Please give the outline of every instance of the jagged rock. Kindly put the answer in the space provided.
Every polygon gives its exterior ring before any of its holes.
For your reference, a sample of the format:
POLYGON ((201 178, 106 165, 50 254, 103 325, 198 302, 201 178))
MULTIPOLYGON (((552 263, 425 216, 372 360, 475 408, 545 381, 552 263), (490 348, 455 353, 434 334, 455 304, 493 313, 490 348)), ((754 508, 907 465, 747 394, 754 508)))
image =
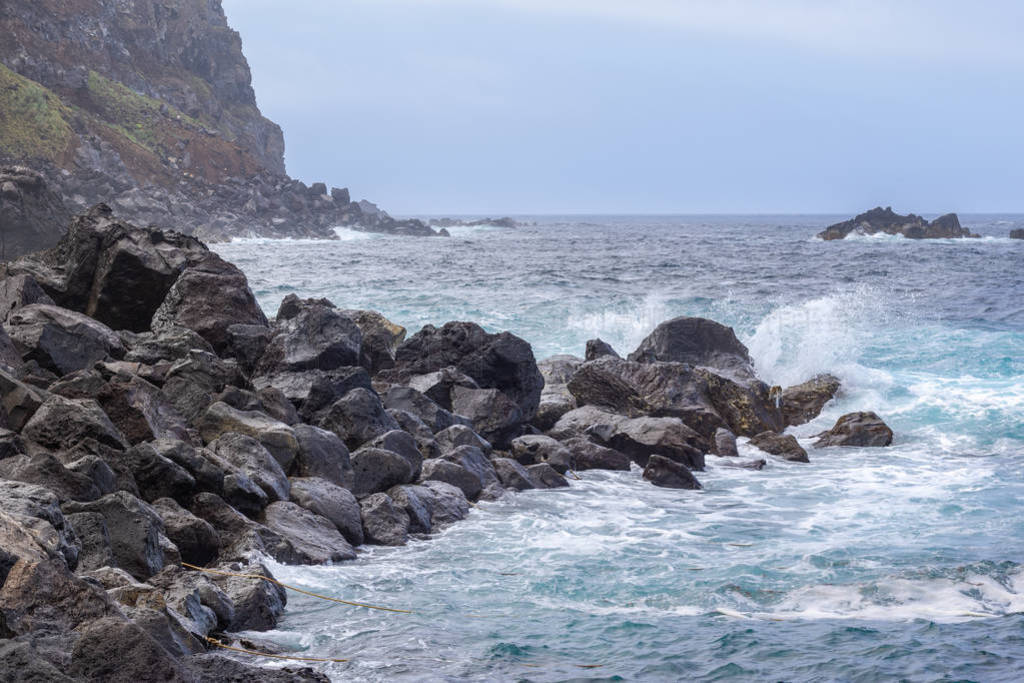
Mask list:
POLYGON ((504 487, 520 491, 536 488, 536 485, 532 480, 528 471, 518 462, 510 458, 494 458, 492 462, 494 469, 499 480, 504 487))
POLYGON ((19 435, 15 432, 4 428, 0 428, 0 460, 19 455, 24 454, 25 450, 25 444, 19 435))
MULTIPOLYGON (((211 574, 209 579, 227 596, 234 608, 233 620, 225 626, 223 630, 234 632, 250 630, 267 630, 275 627, 284 610, 287 598, 285 589, 271 582, 231 576, 211 574)), ((260 575, 273 578, 271 572, 260 562, 248 564, 235 563, 219 564, 213 568, 218 570, 237 574, 260 575)))
MULTIPOLYGON (((164 535, 164 527, 162 519, 154 508, 128 493, 121 491, 104 496, 96 501, 66 503, 63 510, 67 513, 98 513, 103 516, 112 552, 118 566, 132 574, 137 579, 144 580, 159 571, 166 564, 169 541, 164 535)), ((82 538, 83 549, 87 548, 92 539, 82 538)))
POLYGON ((391 498, 385 493, 375 493, 360 500, 361 515, 364 528, 364 536, 367 543, 381 545, 403 545, 407 542, 410 522, 408 514, 400 507, 395 505, 391 498))
POLYGON ((302 421, 298 412, 282 391, 271 386, 259 389, 256 395, 263 411, 273 418, 289 426, 294 426, 302 421))
POLYGON ((46 452, 39 452, 32 456, 19 455, 10 457, 0 461, 0 477, 14 481, 44 486, 55 494, 62 502, 70 500, 85 501, 98 499, 104 491, 108 492, 112 490, 100 486, 87 475, 66 467, 54 456, 46 452))
POLYGON ((879 232, 892 235, 902 235, 908 238, 918 239, 925 238, 948 238, 979 237, 961 226, 956 214, 946 214, 930 222, 917 215, 909 214, 905 216, 897 214, 889 207, 877 207, 847 221, 831 225, 816 236, 827 241, 846 238, 849 234, 874 234, 879 232))
POLYGON ((67 523, 58 503, 57 497, 49 490, 40 486, 12 481, 0 481, 0 510, 18 521, 47 556, 63 558, 68 568, 75 569, 80 551, 80 543, 72 527, 67 523))
POLYGON ((208 522, 197 517, 170 498, 160 498, 151 503, 163 521, 166 535, 178 548, 183 561, 202 566, 216 558, 220 542, 217 532, 208 522))
POLYGON ((449 322, 439 329, 428 325, 398 348, 395 359, 397 369, 409 375, 422 375, 453 366, 473 379, 481 388, 499 390, 518 406, 525 421, 531 419, 536 412, 544 382, 536 364, 530 344, 510 333, 489 334, 476 324, 463 322, 449 322))
POLYGON ((432 511, 436 503, 436 496, 434 492, 424 486, 414 485, 401 485, 393 487, 386 492, 391 499, 394 506, 403 510, 409 518, 408 532, 428 534, 432 532, 432 511))
POLYGON ((569 486, 568 481, 547 463, 537 463, 539 464, 530 465, 525 468, 527 471, 531 480, 537 484, 538 488, 563 488, 569 486))
POLYGON ((168 438, 180 440, 189 440, 188 429, 183 416, 156 386, 137 376, 116 376, 104 385, 95 397, 103 410, 130 444, 160 438, 168 438))
POLYGON ((318 477, 338 486, 348 488, 353 487, 354 479, 349 450, 338 436, 332 432, 309 425, 301 424, 295 426, 294 432, 300 448, 293 464, 293 472, 300 477, 318 477))
POLYGON ((30 642, 4 639, 0 641, 0 660, 7 671, 17 672, 17 678, 12 677, 8 680, 47 683, 73 683, 73 679, 68 677, 59 669, 40 655, 30 642))
POLYGON ((489 459, 479 448, 472 446, 461 446, 442 455, 442 459, 460 465, 480 480, 481 489, 486 490, 499 482, 489 459))
POLYGON ((550 465, 562 475, 571 467, 573 455, 562 443, 550 437, 541 435, 527 435, 518 437, 511 442, 511 455, 520 463, 524 465, 531 465, 544 462, 550 465))
POLYGON ((125 361, 154 365, 161 362, 183 360, 189 358, 190 352, 195 351, 213 355, 213 347, 202 337, 191 329, 179 326, 170 325, 157 331, 140 333, 134 336, 128 345, 128 350, 125 355, 125 361))
MULTIPOLYGON (((47 559, 44 554, 33 557, 23 556, 25 561, 17 562, 10 567, 0 592, 0 611, 4 616, 6 628, 17 634, 47 630, 66 631, 103 616, 117 613, 116 608, 103 589, 71 573, 64 564, 63 560, 47 559)), ((10 530, 0 512, 0 530, 6 534, 10 530)), ((12 548, 5 543, 3 549, 12 548)))
POLYGON ((614 449, 599 445, 588 439, 580 437, 573 437, 561 443, 570 452, 574 469, 580 471, 591 469, 598 469, 628 471, 632 463, 628 456, 614 449))
POLYGON ((0 405, 3 409, 2 415, 6 415, 6 426, 13 430, 20 431, 44 401, 46 397, 42 391, 20 381, 10 373, 0 367, 0 405))
POLYGON ((228 327, 238 324, 267 325, 266 318, 255 299, 243 274, 234 266, 211 253, 202 263, 186 268, 176 280, 153 316, 151 326, 154 332, 173 325, 183 326, 196 332, 209 342, 218 353, 227 351, 229 347, 228 327))
POLYGON ((325 675, 309 667, 286 667, 279 669, 270 669, 256 665, 250 665, 227 656, 212 654, 195 655, 187 659, 188 666, 200 676, 203 681, 216 681, 220 683, 246 683, 250 681, 259 680, 264 683, 330 683, 330 679, 325 675))
POLYGON ((99 457, 92 455, 86 455, 63 466, 68 471, 84 477, 94 485, 97 492, 96 495, 70 496, 64 499, 83 500, 92 500, 106 494, 117 490, 117 476, 110 467, 99 457))
POLYGON ((53 301, 29 274, 17 274, 2 278, 0 282, 0 321, 6 321, 11 313, 28 305, 37 304, 55 305, 53 301))
POLYGON ((456 387, 460 387, 472 389, 480 389, 479 385, 472 378, 453 367, 446 367, 434 372, 422 375, 416 375, 409 378, 408 386, 418 391, 444 409, 450 411, 452 410, 452 390, 456 387))
POLYGON ((461 490, 450 484, 440 481, 423 481, 420 485, 434 495, 431 510, 431 523, 434 530, 465 518, 469 512, 470 504, 461 490))
MULTIPOLYGON (((284 471, 279 463, 265 447, 255 439, 247 435, 231 432, 226 432, 208 444, 209 448, 220 458, 239 470, 262 489, 270 501, 287 501, 289 497, 289 483, 284 471)), ((225 476, 225 489, 229 485, 225 476)))
POLYGON ((438 457, 442 452, 430 428, 419 418, 411 413, 401 410, 387 409, 388 413, 399 425, 402 430, 410 434, 414 440, 422 458, 438 457))
POLYGON ((562 441, 573 438, 593 434, 602 441, 610 435, 621 417, 595 406, 582 406, 565 414, 548 433, 549 436, 562 441))
POLYGON ((352 390, 358 388, 372 390, 372 383, 366 370, 360 367, 343 367, 332 371, 314 370, 276 372, 272 374, 255 376, 252 382, 259 391, 269 386, 278 389, 299 411, 300 416, 307 420, 314 418, 321 410, 329 406, 352 390))
POLYGON ((738 456, 736 437, 732 432, 724 428, 719 428, 714 435, 714 453, 719 456, 726 457, 738 456))
POLYGON ((356 558, 355 552, 333 523, 321 516, 292 502, 279 501, 270 504, 264 511, 263 524, 291 542, 296 551, 306 556, 308 564, 322 564, 356 558))
POLYGON ((575 372, 567 384, 567 388, 578 405, 593 405, 619 414, 636 417, 652 410, 634 387, 615 372, 619 366, 600 363, 585 363, 575 372))
POLYGON ((274 330, 267 326, 259 324, 235 324, 227 327, 227 342, 223 352, 226 356, 235 358, 246 372, 251 374, 259 361, 264 355, 267 347, 274 334, 274 330))
POLYGON ((440 481, 451 485, 459 489, 467 500, 476 500, 482 492, 481 479, 459 464, 441 458, 424 460, 422 467, 420 482, 425 484, 431 481, 440 481))
POLYGON ((687 467, 683 464, 658 455, 651 455, 643 472, 643 478, 649 481, 654 485, 658 487, 698 490, 702 488, 701 484, 687 467))
POLYGON ((167 605, 193 621, 200 635, 205 635, 216 628, 225 629, 234 621, 234 606, 227 594, 212 581, 210 574, 175 566, 169 566, 149 579, 148 583, 158 588, 165 599, 167 605))
POLYGON ((358 501, 350 491, 318 477, 291 478, 291 499, 297 504, 329 520, 353 547, 361 545, 364 541, 358 501))
POLYGON ((120 358, 125 354, 125 349, 120 339, 110 328, 80 313, 46 304, 33 304, 14 311, 7 321, 6 329, 23 359, 37 361, 43 368, 54 371, 60 375, 90 367, 96 362, 108 357, 120 358))
POLYGON ((590 361, 605 356, 611 356, 616 358, 620 357, 611 345, 599 338, 586 341, 585 360, 590 361))
POLYGON ((408 460, 400 454, 384 449, 367 446, 354 452, 351 457, 351 461, 354 475, 353 492, 356 496, 384 491, 396 485, 409 483, 413 480, 412 473, 412 468, 408 460))
POLYGON ((299 450, 299 446, 293 428, 258 411, 244 411, 238 410, 222 402, 216 402, 209 406, 197 423, 197 428, 204 441, 209 443, 226 433, 244 434, 257 440, 277 461, 283 470, 289 470, 299 450))
POLYGON ((704 470, 704 456, 699 447, 701 437, 677 418, 661 418, 641 417, 630 419, 618 419, 613 430, 604 441, 606 445, 625 454, 634 460, 640 466, 646 466, 648 457, 657 454, 686 465, 689 469, 704 470))
POLYGON ((773 432, 764 432, 750 438, 750 444, 763 451, 771 454, 780 456, 786 460, 796 462, 810 462, 807 453, 799 444, 794 436, 778 434, 773 432))
POLYGON ((282 301, 274 327, 274 333, 256 367, 256 374, 264 375, 288 371, 317 370, 329 371, 345 366, 358 365, 362 334, 358 326, 326 300, 301 300, 291 293, 282 301))
POLYGON ((215 397, 223 391, 226 386, 244 384, 235 365, 217 358, 214 354, 198 350, 191 350, 184 359, 178 361, 168 370, 162 391, 186 420, 191 423, 198 419, 211 404, 215 402, 215 397))
POLYGON ((97 512, 67 513, 66 519, 69 526, 74 529, 76 535, 81 541, 83 546, 79 555, 77 568, 79 571, 92 570, 102 567, 117 564, 117 559, 114 555, 109 533, 104 516, 97 512))
POLYGON ((142 443, 124 451, 118 458, 124 463, 126 469, 132 473, 142 498, 151 503, 157 499, 166 497, 185 502, 195 491, 196 481, 187 471, 176 463, 160 454, 152 444, 142 443))
POLYGON ((1019 228, 1017 229, 1012 229, 1009 234, 1009 238, 1014 239, 1024 239, 1024 229, 1019 228))
POLYGON ((330 430, 340 437, 351 450, 390 431, 400 429, 396 421, 387 413, 379 397, 373 392, 360 388, 356 388, 349 392, 324 412, 317 422, 317 426, 330 430))
POLYGON ((518 405, 499 389, 468 389, 457 386, 453 392, 453 408, 456 413, 470 419, 474 430, 491 443, 498 446, 508 444, 513 438, 521 433, 525 419, 518 405))
POLYGON ((891 445, 893 437, 893 432, 875 412, 856 412, 844 415, 838 419, 835 425, 829 430, 818 435, 818 440, 813 444, 816 448, 830 446, 869 447, 882 447, 891 445))
POLYGON ((95 401, 88 399, 68 399, 52 394, 35 412, 30 420, 25 424, 22 433, 25 438, 51 450, 72 451, 79 445, 89 441, 117 449, 126 449, 127 444, 124 438, 95 401))
POLYGON ((303 556, 296 552, 290 541, 263 525, 248 518, 215 494, 207 493, 200 493, 194 497, 189 509, 193 514, 209 523, 216 531, 220 540, 218 555, 219 561, 236 561, 245 560, 255 553, 263 553, 280 562, 294 564, 303 564, 303 556))
POLYGON ((794 426, 806 423, 817 417, 826 403, 836 395, 840 387, 839 379, 829 374, 820 374, 801 384, 786 388, 781 394, 781 408, 785 424, 789 426, 794 426))
POLYGON ((708 319, 683 316, 661 323, 629 356, 629 360, 645 363, 660 361, 685 363, 711 368, 717 373, 742 383, 756 378, 748 350, 737 338, 732 328, 708 319))
POLYGON ((362 310, 345 310, 341 312, 356 324, 362 335, 359 364, 373 374, 394 366, 395 352, 406 336, 406 329, 390 321, 378 312, 362 310))
POLYGON ((181 441, 169 439, 158 439, 149 444, 157 454, 179 466, 193 478, 199 491, 207 491, 220 495, 224 490, 224 482, 225 474, 224 470, 188 443, 181 441))
POLYGON ((456 423, 456 418, 450 411, 442 407, 424 394, 411 387, 403 386, 390 387, 384 396, 384 405, 390 410, 401 410, 415 415, 436 433, 446 429, 456 423))
POLYGON ((386 450, 398 454, 407 460, 411 472, 410 481, 418 478, 423 458, 415 438, 404 430, 399 429, 390 431, 369 442, 368 447, 386 450))
POLYGON ((486 453, 490 453, 492 449, 491 444, 467 426, 459 424, 455 424, 435 434, 435 440, 441 453, 449 452, 461 446, 474 446, 486 453))
POLYGON ((84 398, 95 399, 104 388, 107 382, 97 369, 86 369, 66 374, 48 387, 48 392, 73 399, 84 398))

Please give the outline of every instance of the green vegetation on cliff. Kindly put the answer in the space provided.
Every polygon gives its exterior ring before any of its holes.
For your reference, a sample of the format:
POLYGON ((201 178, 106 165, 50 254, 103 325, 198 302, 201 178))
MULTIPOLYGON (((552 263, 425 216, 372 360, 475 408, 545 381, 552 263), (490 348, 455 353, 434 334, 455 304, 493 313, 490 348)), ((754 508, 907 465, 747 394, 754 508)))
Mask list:
POLYGON ((73 112, 53 92, 33 81, 21 76, 0 63, 0 150, 4 155, 19 158, 33 158, 59 162, 71 152, 75 135, 69 123, 73 112))

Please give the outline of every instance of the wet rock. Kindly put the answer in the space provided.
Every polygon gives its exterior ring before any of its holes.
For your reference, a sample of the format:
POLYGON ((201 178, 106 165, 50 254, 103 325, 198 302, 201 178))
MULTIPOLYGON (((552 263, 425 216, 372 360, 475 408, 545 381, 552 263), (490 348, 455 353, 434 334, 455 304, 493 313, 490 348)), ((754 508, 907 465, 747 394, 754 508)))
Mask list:
POLYGON ((89 440, 116 449, 123 449, 128 446, 124 438, 95 401, 87 399, 67 399, 53 394, 38 408, 22 430, 23 437, 51 450, 72 451, 77 446, 89 440))
POLYGON ((332 405, 317 421, 317 426, 330 430, 340 437, 351 450, 390 431, 400 429, 396 421, 387 413, 378 396, 374 393, 365 389, 358 388, 351 391, 332 405))
POLYGON ((586 341, 585 360, 590 361, 601 357, 608 356, 618 358, 620 357, 611 345, 599 338, 586 341))
POLYGON ((409 518, 409 533, 418 533, 429 534, 432 530, 432 511, 436 502, 436 496, 433 491, 425 487, 416 485, 402 485, 393 487, 386 492, 392 500, 393 505, 405 511, 409 518))
POLYGON ((1024 229, 1017 228, 1019 229, 1012 229, 1009 234, 1010 239, 1024 239, 1024 229))
POLYGON ((216 681, 220 683, 245 683, 256 680, 266 683, 330 683, 330 679, 325 675, 309 667, 290 666, 279 669, 270 669, 256 665, 250 665, 224 655, 210 653, 187 658, 187 664, 204 681, 216 681))
MULTIPOLYGON (((223 629, 230 632, 236 632, 250 630, 266 630, 274 628, 284 612, 287 597, 285 589, 268 581, 256 580, 248 578, 210 574, 210 580, 227 596, 234 608, 233 620, 223 629)), ((212 568, 237 574, 260 575, 273 578, 271 572, 261 563, 236 563, 219 564, 212 568)))
POLYGON ((11 313, 26 306, 37 304, 55 305, 53 301, 30 275, 24 274, 18 274, 6 277, 0 280, 0 321, 6 321, 11 313))
POLYGON ((421 486, 431 492, 434 496, 431 507, 431 523, 434 530, 465 518, 469 512, 469 503, 464 494, 459 488, 442 481, 422 481, 421 486))
POLYGON ((197 423, 197 427, 203 439, 208 443, 227 433, 244 434, 257 440, 277 461, 283 470, 289 470, 299 450, 299 445, 294 432, 291 427, 258 411, 244 411, 238 410, 222 402, 216 402, 209 406, 197 423))
POLYGON ((234 620, 234 606, 226 593, 213 583, 210 574, 175 566, 169 566, 149 579, 148 583, 158 588, 165 599, 167 605, 192 621, 198 634, 205 635, 217 628, 224 629, 234 620))
POLYGON ((738 340, 732 328, 708 319, 692 317, 678 317, 662 323, 640 344, 636 351, 629 355, 629 360, 647 363, 659 361, 687 363, 696 366, 705 366, 741 383, 756 378, 747 348, 738 340))
POLYGON ((807 453, 799 444, 794 436, 778 434, 773 432, 764 432, 750 438, 750 444, 763 451, 781 457, 786 460, 796 462, 810 462, 807 453))
POLYGON ((736 437, 732 432, 724 428, 719 428, 714 435, 714 454, 724 457, 729 457, 738 456, 736 437))
POLYGON ((153 502, 153 507, 163 520, 166 535, 178 548, 183 561, 202 566, 216 558, 220 543, 219 537, 215 529, 207 522, 197 517, 170 498, 162 498, 153 502))
POLYGON ((360 545, 364 542, 359 504, 354 495, 348 490, 323 479, 315 477, 291 478, 291 499, 297 504, 329 520, 353 547, 360 545))
POLYGON ((520 491, 537 488, 525 467, 515 460, 508 458, 493 458, 492 463, 499 480, 504 487, 520 491))
POLYGON ((536 412, 544 382, 529 344, 511 333, 490 334, 474 323, 450 322, 439 329, 428 325, 399 347, 396 353, 396 368, 410 375, 422 375, 453 366, 473 379, 481 388, 499 390, 518 406, 524 420, 530 420, 536 412))
POLYGON ((389 389, 384 396, 384 404, 390 410, 401 410, 413 414, 427 425, 435 433, 446 429, 456 423, 456 419, 450 411, 442 407, 424 394, 410 387, 396 386, 389 389))
POLYGON ((514 439, 511 443, 511 455, 520 463, 524 465, 531 465, 541 463, 547 463, 562 475, 571 467, 573 457, 571 452, 560 442, 550 437, 541 435, 526 435, 514 439))
POLYGON ((430 481, 440 481, 451 485, 459 489, 467 500, 476 500, 480 495, 483 489, 480 478, 459 464, 439 458, 424 460, 422 468, 420 482, 425 484, 430 481))
POLYGON ((364 528, 364 538, 367 543, 379 545, 403 545, 407 542, 410 521, 407 513, 400 507, 395 505, 391 498, 385 493, 375 493, 360 500, 361 515, 364 528))
POLYGON ((489 459, 480 449, 473 446, 461 446, 442 455, 442 459, 458 464, 478 478, 484 491, 499 482, 489 459))
POLYGON ((60 375, 90 367, 96 362, 108 357, 120 358, 125 354, 125 349, 119 337, 105 325, 82 314, 55 306, 43 304, 33 304, 14 311, 8 319, 6 327, 11 339, 24 360, 35 360, 42 367, 60 375))
POLYGON ((569 486, 568 481, 547 463, 540 463, 525 467, 529 475, 531 480, 536 483, 538 488, 560 488, 569 486))
MULTIPOLYGON (((116 566, 126 570, 139 580, 144 580, 159 571, 165 565, 165 551, 169 543, 164 535, 164 527, 162 519, 154 508, 126 492, 118 491, 91 502, 75 502, 64 504, 65 513, 97 513, 103 516, 116 566)), ((94 538, 82 537, 83 550, 87 548, 94 538)))
POLYGON ((457 387, 453 392, 453 407, 456 413, 469 418, 475 431, 491 443, 498 446, 508 444, 512 439, 520 434, 525 420, 518 405, 502 392, 496 389, 468 389, 457 387))
POLYGON ((812 420, 818 416, 825 404, 837 394, 840 388, 840 381, 835 377, 829 374, 820 374, 801 384, 786 388, 781 394, 781 408, 785 424, 791 426, 803 424, 812 420))
POLYGON ((603 441, 610 436, 621 416, 615 414, 595 406, 582 406, 565 414, 547 434, 559 441, 581 436, 585 437, 591 434, 603 441))
POLYGON ((561 443, 570 452, 574 469, 580 471, 591 469, 597 469, 627 471, 630 469, 631 463, 630 457, 614 449, 601 446, 586 438, 574 437, 561 443))
POLYGON ((351 459, 354 476, 353 493, 358 496, 371 493, 382 492, 396 485, 410 483, 413 479, 411 466, 408 460, 401 455, 388 450, 368 446, 361 449, 352 454, 351 459))
POLYGON ((768 462, 764 459, 738 460, 730 459, 718 463, 719 466, 733 468, 757 470, 762 470, 768 462))
POLYGON ((318 477, 338 486, 350 489, 354 483, 354 479, 349 450, 338 436, 332 432, 309 425, 299 424, 294 427, 294 432, 299 445, 298 453, 293 464, 293 472, 300 477, 318 477))
POLYGON ((490 453, 492 448, 490 443, 467 426, 455 424, 435 434, 435 440, 441 453, 449 452, 461 446, 474 446, 486 453, 490 453))
POLYGON ((345 366, 358 365, 362 334, 357 325, 326 300, 301 300, 292 293, 282 302, 274 327, 274 333, 256 367, 256 373, 262 375, 285 371, 320 370, 328 371, 345 366))
POLYGON ((642 415, 652 410, 634 386, 620 376, 618 372, 622 364, 608 364, 597 362, 589 362, 580 366, 568 382, 567 387, 578 405, 592 405, 619 414, 635 417, 642 415))
POLYGON ((700 470, 704 469, 704 455, 698 447, 701 442, 700 436, 677 418, 661 418, 641 417, 632 419, 621 418, 616 421, 612 430, 603 441, 605 445, 625 454, 642 467, 647 465, 647 457, 657 454, 686 465, 690 469, 700 470))
POLYGON ((333 523, 321 516, 292 502, 274 502, 265 509, 263 519, 264 525, 290 541, 295 550, 306 557, 309 564, 323 564, 356 558, 355 552, 333 523))
POLYGON ((201 263, 185 269, 171 287, 163 301, 153 315, 151 327, 155 331, 174 325, 180 325, 196 332, 209 342, 218 353, 227 351, 229 347, 228 327, 238 324, 267 325, 266 319, 248 286, 245 276, 234 266, 211 254, 201 263))
POLYGON ((847 414, 839 418, 833 428, 818 435, 818 441, 814 442, 815 447, 837 446, 860 447, 882 447, 892 445, 893 432, 875 412, 857 412, 847 414))
POLYGON ((228 432, 220 436, 209 444, 209 449, 220 458, 239 470, 261 488, 271 502, 289 500, 289 483, 284 471, 278 462, 266 448, 252 437, 243 434, 228 432))
POLYGON ((20 431, 47 397, 45 393, 34 387, 19 381, 15 376, 0 368, 0 405, 3 409, 2 415, 6 415, 6 426, 15 431, 20 431))
POLYGON ((881 233, 904 236, 911 239, 932 238, 949 238, 978 237, 968 230, 961 227, 956 214, 947 214, 929 222, 921 217, 913 214, 903 215, 896 214, 890 207, 876 207, 849 220, 831 225, 816 236, 827 241, 844 238, 851 234, 870 234, 881 233))
POLYGON ((683 464, 658 455, 652 455, 649 459, 643 473, 643 478, 649 481, 656 486, 668 488, 698 490, 703 487, 689 469, 683 464))

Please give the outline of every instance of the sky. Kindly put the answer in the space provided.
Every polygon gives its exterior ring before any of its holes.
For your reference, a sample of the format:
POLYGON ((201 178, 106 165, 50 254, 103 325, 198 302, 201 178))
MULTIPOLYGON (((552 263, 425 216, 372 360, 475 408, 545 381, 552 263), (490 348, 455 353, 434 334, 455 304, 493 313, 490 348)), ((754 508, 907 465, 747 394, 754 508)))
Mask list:
POLYGON ((223 0, 229 22, 241 35, 261 110, 284 128, 287 172, 305 181, 349 187, 354 198, 368 198, 395 215, 593 213, 856 213, 877 205, 921 214, 1024 211, 1024 2, 1007 1, 816 0, 288 0, 223 0))

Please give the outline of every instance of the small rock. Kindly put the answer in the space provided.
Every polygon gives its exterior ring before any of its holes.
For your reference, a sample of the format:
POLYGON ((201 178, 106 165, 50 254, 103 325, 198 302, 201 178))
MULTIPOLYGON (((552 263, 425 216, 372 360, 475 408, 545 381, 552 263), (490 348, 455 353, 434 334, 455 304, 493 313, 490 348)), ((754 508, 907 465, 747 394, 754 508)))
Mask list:
POLYGON ((687 467, 683 464, 658 455, 651 455, 643 473, 643 478, 649 481, 656 486, 670 488, 697 490, 702 489, 701 484, 687 467))
POLYGON ((793 435, 783 435, 772 432, 763 432, 750 438, 750 444, 763 451, 771 454, 780 456, 789 461, 806 463, 810 460, 805 450, 800 445, 793 435))
POLYGON ((875 412, 856 412, 844 415, 838 419, 832 429, 818 435, 818 441, 814 443, 815 448, 830 446, 865 447, 883 447, 891 445, 893 437, 893 432, 875 412))

